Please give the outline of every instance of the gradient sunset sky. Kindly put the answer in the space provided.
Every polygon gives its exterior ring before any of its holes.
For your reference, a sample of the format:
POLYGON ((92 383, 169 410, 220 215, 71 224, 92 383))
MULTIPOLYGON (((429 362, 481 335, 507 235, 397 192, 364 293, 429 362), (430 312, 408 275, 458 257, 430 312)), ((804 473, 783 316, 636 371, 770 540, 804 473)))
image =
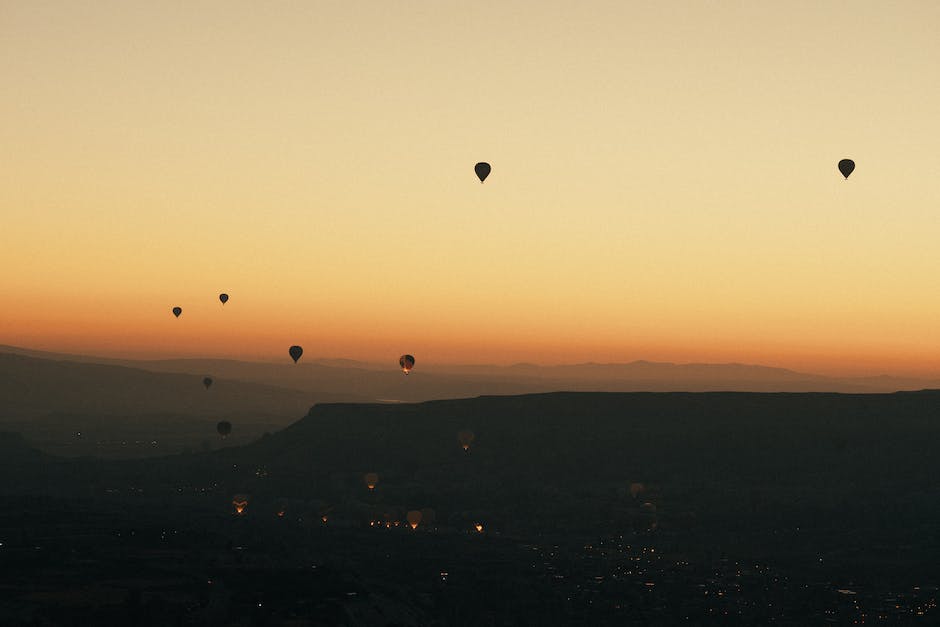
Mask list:
POLYGON ((580 2, 530 1, 472 2, 67 2, 0 2, 0 343, 57 351, 134 356, 222 356, 285 359, 288 345, 302 344, 307 355, 391 361, 408 351, 424 364, 657 360, 760 363, 823 373, 940 373, 940 2, 580 2), (472 171, 476 161, 489 161, 494 171, 482 186, 472 171), (835 167, 847 156, 858 166, 846 182, 835 167))

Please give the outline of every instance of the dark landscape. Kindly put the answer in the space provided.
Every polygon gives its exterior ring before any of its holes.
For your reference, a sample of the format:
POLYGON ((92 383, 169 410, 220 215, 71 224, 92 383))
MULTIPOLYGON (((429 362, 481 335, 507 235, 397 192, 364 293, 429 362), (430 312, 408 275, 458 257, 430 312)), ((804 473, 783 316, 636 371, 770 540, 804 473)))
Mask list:
MULTIPOLYGON (((41 385, 64 386, 78 365, 57 363, 71 375, 41 377, 31 394, 48 402, 38 414, 15 402, 17 385, 5 377, 5 407, 0 484, 5 506, 0 514, 0 625, 604 625, 679 624, 701 625, 934 624, 940 579, 940 422, 940 390, 875 394, 706 392, 638 393, 565 392, 408 403, 316 403, 300 420, 289 416, 298 391, 242 381, 205 390, 193 377, 102 365, 100 385, 83 398, 55 394, 41 385), (154 400, 145 410, 174 416, 150 420, 132 411, 138 392, 154 400), (220 439, 214 424, 223 413, 233 421, 232 437, 220 439), (87 445, 80 440, 115 442, 125 434, 149 445, 87 445), (175 393, 150 396, 150 386, 165 385, 175 393), (277 409, 262 417, 259 397, 277 409), (76 443, 69 446, 61 434, 67 427, 76 443), (208 394, 218 406, 199 404, 208 394)), ((52 368, 48 360, 20 362, 4 355, 5 368, 52 368)))

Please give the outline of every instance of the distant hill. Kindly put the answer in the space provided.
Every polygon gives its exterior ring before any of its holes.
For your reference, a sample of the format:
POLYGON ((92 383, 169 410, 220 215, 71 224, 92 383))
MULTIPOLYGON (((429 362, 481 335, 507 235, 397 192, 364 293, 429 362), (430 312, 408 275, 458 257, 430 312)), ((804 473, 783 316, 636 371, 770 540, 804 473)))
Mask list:
POLYGON ((926 480, 940 452, 940 391, 885 394, 627 393, 563 393, 437 401, 405 405, 324 404, 313 407, 304 419, 253 444, 219 453, 225 460, 236 457, 292 475, 309 469, 311 480, 317 473, 383 471, 404 476, 426 473, 432 482, 449 481, 468 463, 492 473, 494 482, 582 482, 612 485, 635 477, 661 481, 677 474, 733 477, 737 473, 777 473, 780 487, 814 476, 814 484, 847 479, 857 482, 879 476, 903 475, 906 481, 926 480), (457 432, 469 428, 476 434, 468 456, 458 447, 457 432))
POLYGON ((406 378, 393 362, 385 365, 338 359, 304 359, 298 364, 290 363, 286 356, 281 364, 214 359, 131 360, 57 354, 0 346, 0 351, 62 361, 108 364, 156 372, 205 375, 303 391, 316 402, 353 402, 382 400, 412 402, 450 398, 464 398, 485 395, 513 395, 560 391, 600 391, 615 392, 650 391, 855 392, 886 392, 940 387, 940 382, 919 379, 890 377, 833 378, 778 368, 741 364, 679 364, 639 361, 623 364, 583 364, 552 366, 521 364, 511 366, 447 365, 424 364, 419 360, 417 368, 406 378))
POLYGON ((207 392, 202 383, 203 374, 160 373, 120 366, 52 360, 0 353, 0 396, 3 400, 0 417, 9 420, 56 413, 82 413, 102 415, 154 414, 165 413, 187 416, 242 415, 296 415, 316 399, 300 391, 249 382, 233 381, 217 376, 211 388, 207 392))
POLYGON ((875 516, 877 524, 893 524, 888 511, 881 523, 880 502, 911 509, 904 517, 936 515, 936 461, 940 456, 940 391, 886 394, 620 393, 566 393, 437 401, 415 404, 325 404, 315 406, 303 420, 251 443, 214 452, 115 464, 75 462, 46 468, 47 476, 30 471, 33 487, 18 479, 4 489, 68 490, 90 477, 117 490, 136 485, 155 498, 185 489, 211 490, 222 509, 234 493, 250 494, 259 505, 284 498, 335 506, 337 515, 366 516, 374 509, 432 507, 446 520, 482 514, 506 527, 534 529, 550 520, 554 527, 614 525, 621 515, 633 520, 647 500, 674 526, 691 516, 714 516, 721 526, 754 524, 754 512, 769 511, 761 523, 773 527, 780 515, 809 516, 820 525, 838 517, 875 516), (476 434, 468 453, 458 445, 457 433, 466 428, 476 434), (379 473, 379 487, 370 493, 363 484, 364 473, 379 473), (634 498, 628 490, 632 483, 643 483, 643 492, 634 498))

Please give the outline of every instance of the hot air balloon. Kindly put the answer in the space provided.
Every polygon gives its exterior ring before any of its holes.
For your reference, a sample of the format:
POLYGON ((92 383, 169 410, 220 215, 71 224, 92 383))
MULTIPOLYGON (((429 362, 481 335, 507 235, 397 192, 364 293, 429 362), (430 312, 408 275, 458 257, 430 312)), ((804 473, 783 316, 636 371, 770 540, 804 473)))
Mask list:
POLYGON ((477 533, 482 533, 484 528, 483 524, 479 522, 478 522, 474 524, 474 528, 477 533))
POLYGON ((213 379, 210 377, 205 377, 203 380, 203 384, 208 391, 209 388, 213 383, 213 379))
POLYGON ((219 299, 223 305, 229 300, 229 298, 228 294, 224 293, 223 293, 219 295, 219 299))
POLYGON ((217 425, 217 432, 221 435, 223 439, 232 432, 232 424, 228 421, 220 421, 217 425))
POLYGON ((178 318, 181 314, 182 313, 182 309, 181 308, 177 306, 172 309, 172 314, 173 312, 174 316, 178 318))
POLYGON ((295 345, 289 348, 289 354, 296 364, 303 354, 303 348, 299 346, 295 345))
POLYGON ((412 529, 416 529, 420 523, 422 519, 422 513, 416 510, 412 510, 407 512, 406 516, 406 520, 407 520, 412 529))
POLYGON ((378 473, 371 472, 364 475, 364 482, 370 491, 374 490, 379 480, 378 473))
POLYGON ((399 364, 401 368, 405 375, 409 374, 409 373, 415 364, 415 360, 413 356, 405 354, 401 356, 399 360, 399 364))
POLYGON ((855 168, 855 162, 850 159, 841 159, 838 164, 838 168, 841 174, 847 179, 854 170, 855 168))
POLYGON ((243 494, 237 494, 233 496, 232 504, 236 515, 243 515, 248 505, 248 496, 243 494))
POLYGON ((658 527, 657 516, 657 509, 656 505, 650 502, 644 502, 640 509, 640 517, 636 520, 637 530, 640 531, 644 530, 653 531, 658 527))
POLYGON ((643 484, 639 482, 631 483, 629 490, 632 497, 635 498, 645 490, 645 488, 643 484))
POLYGON ((491 165, 485 162, 481 162, 474 165, 474 170, 479 179, 482 184, 491 172, 491 165))
POLYGON ((475 439, 475 435, 472 430, 466 429, 459 431, 457 437, 460 444, 464 451, 469 452, 470 446, 475 439))
POLYGON ((424 526, 428 527, 434 524, 436 520, 436 511, 432 508, 422 508, 420 511, 422 516, 421 521, 424 526))

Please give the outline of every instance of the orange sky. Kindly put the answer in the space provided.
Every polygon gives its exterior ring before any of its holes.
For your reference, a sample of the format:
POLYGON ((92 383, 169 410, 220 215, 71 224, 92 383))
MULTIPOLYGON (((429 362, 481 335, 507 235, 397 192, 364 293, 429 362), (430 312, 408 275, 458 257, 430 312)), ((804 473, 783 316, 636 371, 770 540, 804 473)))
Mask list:
POLYGON ((77 2, 0 2, 0 217, 0 343, 55 350, 142 356, 284 357, 289 344, 303 344, 309 355, 387 360, 409 351, 421 362, 740 361, 831 373, 940 373, 940 115, 940 5, 933 2, 655 3, 595 2, 334 2, 264 5, 240 1, 187 3, 77 2), (842 157, 855 158, 858 170, 845 182, 835 169, 842 157), (494 171, 483 186, 475 180, 473 163, 489 160, 494 171), (222 290, 233 298, 224 308, 215 299, 222 290), (169 313, 174 304, 185 308, 179 321, 169 313))

